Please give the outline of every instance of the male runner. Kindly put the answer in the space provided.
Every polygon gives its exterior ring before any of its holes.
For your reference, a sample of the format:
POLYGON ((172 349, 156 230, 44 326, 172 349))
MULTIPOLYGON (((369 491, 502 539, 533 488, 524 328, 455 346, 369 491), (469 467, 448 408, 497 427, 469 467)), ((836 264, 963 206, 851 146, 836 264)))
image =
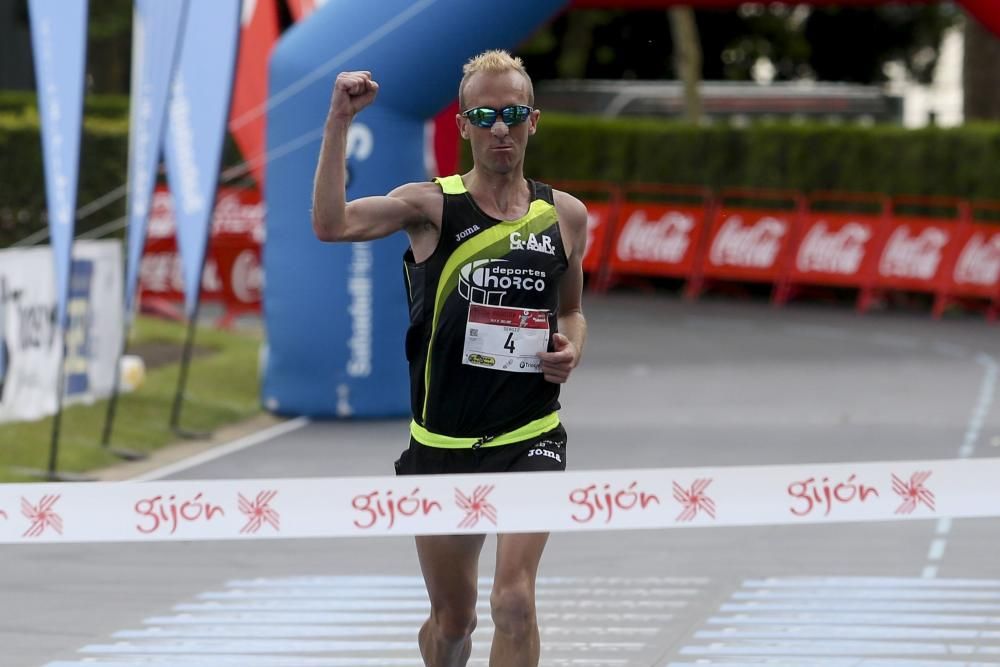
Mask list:
MULTIPOLYGON (((587 212, 580 200, 523 176, 523 160, 528 139, 537 129, 540 112, 533 108, 533 85, 520 60, 503 51, 488 51, 467 62, 459 89, 460 113, 455 117, 462 137, 470 142, 474 165, 467 174, 402 185, 384 196, 345 201, 345 148, 348 128, 355 114, 373 102, 379 88, 368 71, 340 73, 335 83, 315 179, 312 223, 316 236, 322 241, 367 241, 405 230, 411 245, 403 260, 412 318, 405 345, 411 376, 411 444, 396 463, 397 475, 418 474, 565 470, 566 434, 557 417, 559 389, 579 361, 586 336, 586 323, 581 309, 582 259, 585 249, 587 212)), ((476 617, 478 562, 486 535, 417 536, 417 552, 432 608, 417 637, 427 667, 461 667, 467 664, 476 617)), ((495 629, 490 660, 491 667, 537 667, 540 649, 535 607, 535 579, 548 534, 498 534, 496 568, 490 602, 495 629)))

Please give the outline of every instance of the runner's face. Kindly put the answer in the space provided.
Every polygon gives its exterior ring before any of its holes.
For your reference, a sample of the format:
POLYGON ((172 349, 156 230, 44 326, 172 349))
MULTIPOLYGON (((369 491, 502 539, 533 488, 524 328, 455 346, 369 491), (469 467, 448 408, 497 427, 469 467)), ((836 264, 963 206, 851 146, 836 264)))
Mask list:
MULTIPOLYGON (((528 137, 535 132, 539 115, 539 111, 533 110, 525 122, 510 127, 498 118, 491 128, 476 127, 460 114, 458 120, 461 135, 470 141, 475 165, 501 175, 521 170, 528 137)), ((514 70, 501 73, 479 73, 472 76, 466 83, 464 91, 464 110, 479 107, 487 107, 498 110, 510 105, 531 105, 532 100, 528 83, 523 75, 514 70)))

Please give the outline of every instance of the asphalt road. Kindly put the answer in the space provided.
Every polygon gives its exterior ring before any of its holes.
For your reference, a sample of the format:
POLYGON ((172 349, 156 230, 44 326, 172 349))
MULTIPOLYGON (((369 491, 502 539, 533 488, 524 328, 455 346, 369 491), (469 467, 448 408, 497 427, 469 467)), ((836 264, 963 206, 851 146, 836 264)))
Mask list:
MULTIPOLYGON (((880 312, 861 317, 842 307, 795 304, 779 311, 761 303, 703 302, 688 305, 671 296, 617 294, 586 300, 590 337, 586 357, 564 392, 562 418, 570 435, 570 469, 745 465, 1000 457, 1000 413, 994 393, 1000 358, 1000 329, 972 316, 933 321, 924 313, 880 312)), ((544 665, 640 666, 749 665, 907 667, 1000 665, 1000 519, 554 534, 543 562, 539 594, 544 665)), ((5 667, 254 666, 419 665, 414 636, 427 607, 410 538, 240 542, 0 547, 0 664, 5 667)), ((405 420, 368 423, 313 422, 275 439, 173 474, 174 479, 385 475, 406 441, 405 420)), ((471 665, 486 665, 490 627, 488 608, 484 605, 471 665)), ((488 601, 492 541, 488 541, 482 564, 482 602, 488 601)))

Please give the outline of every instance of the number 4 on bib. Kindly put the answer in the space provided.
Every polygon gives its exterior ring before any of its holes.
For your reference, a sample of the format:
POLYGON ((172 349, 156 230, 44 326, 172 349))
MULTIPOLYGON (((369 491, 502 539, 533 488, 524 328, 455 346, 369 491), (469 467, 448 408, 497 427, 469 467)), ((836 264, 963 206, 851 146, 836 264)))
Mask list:
POLYGON ((547 351, 550 333, 548 311, 476 304, 470 304, 463 354, 463 364, 498 371, 532 373, 542 373, 540 360, 537 353, 547 351))

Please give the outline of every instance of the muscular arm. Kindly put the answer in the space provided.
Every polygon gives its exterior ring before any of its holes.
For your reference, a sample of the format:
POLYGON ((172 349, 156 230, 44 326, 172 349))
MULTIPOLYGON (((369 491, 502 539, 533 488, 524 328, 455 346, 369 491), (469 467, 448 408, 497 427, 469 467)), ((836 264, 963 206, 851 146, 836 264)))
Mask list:
POLYGON ((325 126, 323 140, 314 180, 312 219, 313 230, 318 239, 325 241, 364 241, 385 237, 396 231, 417 228, 428 221, 420 203, 429 195, 435 194, 423 184, 408 184, 395 189, 386 196, 368 197, 346 203, 346 151, 348 131, 354 116, 373 101, 379 86, 372 80, 369 72, 347 72, 337 77, 325 126))
POLYGON ((582 309, 582 297, 583 281, 582 260, 586 245, 587 212, 582 202, 562 192, 556 192, 556 205, 568 258, 568 267, 560 284, 560 304, 558 319, 560 333, 554 336, 554 351, 540 354, 544 376, 549 382, 562 383, 567 381, 570 374, 580 361, 586 340, 587 326, 582 309))

